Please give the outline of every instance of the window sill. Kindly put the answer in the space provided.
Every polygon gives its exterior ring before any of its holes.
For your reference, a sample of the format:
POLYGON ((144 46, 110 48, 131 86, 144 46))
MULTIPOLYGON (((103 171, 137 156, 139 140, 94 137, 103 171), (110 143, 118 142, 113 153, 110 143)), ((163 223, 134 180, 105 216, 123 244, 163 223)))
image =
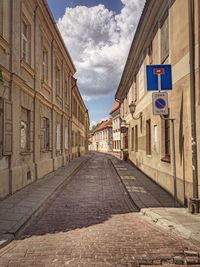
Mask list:
POLYGON ((145 155, 148 157, 146 158, 152 158, 152 155, 150 154, 145 155))
POLYGON ((20 155, 24 156, 27 155, 31 155, 32 153, 32 151, 23 151, 25 152, 20 152, 20 155))
POLYGON ((24 69, 33 77, 35 76, 35 73, 33 69, 32 68, 29 63, 28 63, 23 59, 21 59, 21 67, 24 69))
POLYGON ((163 157, 162 156, 161 161, 168 163, 171 163, 170 156, 167 156, 167 155, 163 157))

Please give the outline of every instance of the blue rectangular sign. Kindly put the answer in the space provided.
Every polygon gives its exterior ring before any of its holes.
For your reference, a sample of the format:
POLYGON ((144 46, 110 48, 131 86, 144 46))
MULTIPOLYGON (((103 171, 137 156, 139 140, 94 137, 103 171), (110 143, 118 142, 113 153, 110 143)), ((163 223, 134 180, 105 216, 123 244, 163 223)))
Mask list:
POLYGON ((158 75, 160 75, 161 81, 161 86, 160 90, 172 90, 172 74, 171 65, 148 65, 146 66, 147 82, 147 90, 150 91, 154 91, 159 90, 158 79, 158 75))

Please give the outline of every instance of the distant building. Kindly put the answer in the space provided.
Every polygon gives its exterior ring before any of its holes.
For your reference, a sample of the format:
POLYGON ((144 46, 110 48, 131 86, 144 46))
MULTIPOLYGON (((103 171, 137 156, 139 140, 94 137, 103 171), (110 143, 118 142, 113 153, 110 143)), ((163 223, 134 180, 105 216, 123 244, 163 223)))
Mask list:
POLYGON ((106 152, 111 152, 112 150, 112 138, 113 140, 112 131, 112 121, 110 118, 109 120, 103 121, 97 126, 93 133, 92 141, 93 143, 93 147, 92 145, 93 150, 97 151, 106 152))
POLYGON ((173 90, 168 91, 169 107, 169 117, 175 119, 175 137, 176 177, 177 195, 179 200, 186 205, 194 199, 199 200, 200 190, 200 116, 198 116, 200 109, 199 59, 200 49, 199 29, 200 13, 200 0, 161 0, 153 0, 146 3, 133 40, 122 76, 115 97, 121 101, 121 119, 125 121, 128 133, 128 149, 129 159, 154 180, 172 194, 174 194, 173 167, 172 152, 172 138, 171 125, 169 120, 164 120, 159 116, 153 115, 152 110, 152 92, 147 91, 146 76, 146 65, 167 64, 172 64, 173 86, 173 90), (138 119, 134 120, 131 115, 128 107, 133 100, 136 105, 135 118, 142 112, 142 116, 138 119))
POLYGON ((113 143, 113 152, 118 153, 122 152, 121 151, 121 139, 120 134, 121 136, 120 129, 120 125, 121 121, 120 114, 120 102, 119 100, 115 100, 115 103, 111 112, 110 113, 111 117, 112 115, 112 124, 113 140, 112 145, 113 143))

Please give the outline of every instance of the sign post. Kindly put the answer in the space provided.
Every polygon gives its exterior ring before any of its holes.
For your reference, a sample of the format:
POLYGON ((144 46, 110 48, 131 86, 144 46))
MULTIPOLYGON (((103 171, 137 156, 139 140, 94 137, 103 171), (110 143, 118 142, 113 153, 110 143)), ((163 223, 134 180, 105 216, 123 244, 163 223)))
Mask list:
POLYGON ((177 192, 176 171, 176 162, 175 141, 175 136, 174 123, 175 119, 167 117, 168 113, 169 113, 168 102, 168 96, 167 92, 162 92, 160 91, 167 90, 172 90, 172 78, 171 65, 149 65, 146 67, 147 75, 147 90, 150 91, 159 91, 152 94, 153 114, 156 115, 160 115, 162 120, 169 120, 171 123, 172 146, 172 174, 173 178, 174 196, 174 205, 176 208, 177 204, 177 192))

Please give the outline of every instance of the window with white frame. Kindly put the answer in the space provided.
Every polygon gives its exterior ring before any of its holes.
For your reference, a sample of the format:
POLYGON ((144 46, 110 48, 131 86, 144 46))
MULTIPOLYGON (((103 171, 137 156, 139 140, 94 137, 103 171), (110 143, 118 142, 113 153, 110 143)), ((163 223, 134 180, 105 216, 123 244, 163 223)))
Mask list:
POLYGON ((22 21, 22 49, 21 47, 22 53, 22 58, 26 63, 30 63, 30 26, 25 20, 24 18, 22 21))
POLYGON ((48 82, 48 52, 45 48, 43 51, 43 56, 42 71, 42 77, 43 81, 48 82))

